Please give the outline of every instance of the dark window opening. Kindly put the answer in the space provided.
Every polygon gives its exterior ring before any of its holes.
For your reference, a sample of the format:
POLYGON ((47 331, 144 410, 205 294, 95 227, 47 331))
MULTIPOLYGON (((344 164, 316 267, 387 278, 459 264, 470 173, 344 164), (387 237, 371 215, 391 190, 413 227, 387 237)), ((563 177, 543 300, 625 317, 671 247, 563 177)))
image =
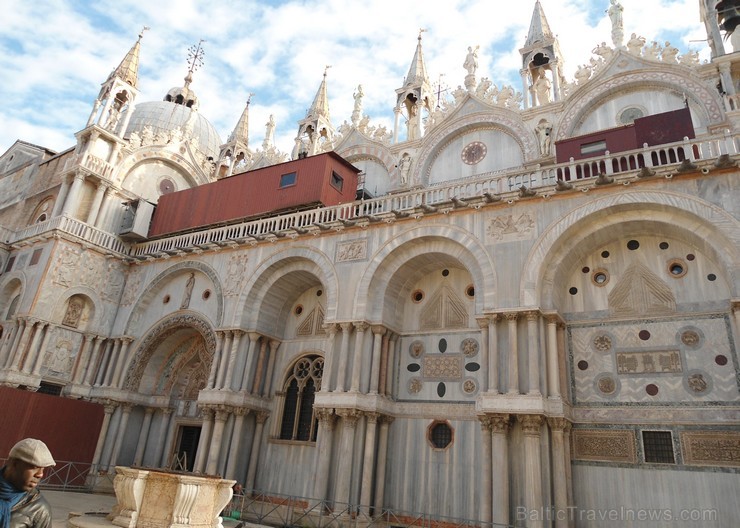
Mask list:
POLYGON ((340 175, 333 171, 332 172, 331 179, 330 181, 331 185, 339 191, 341 192, 343 188, 343 179, 340 175))
POLYGON ((296 173, 294 172, 281 175, 279 187, 282 188, 293 185, 295 185, 296 181, 296 173))
POLYGON ((435 423, 430 430, 430 440, 435 448, 444 449, 450 445, 452 441, 452 428, 446 423, 435 423))
POLYGON ((64 386, 45 382, 41 381, 39 387, 36 392, 39 393, 55 396, 60 396, 64 386))
POLYGON ((672 435, 670 431, 642 431, 645 462, 654 463, 666 463, 675 464, 674 449, 672 439, 672 435))
POLYGON ((318 421, 313 410, 313 405, 316 391, 321 382, 323 371, 323 359, 319 356, 308 356, 298 360, 294 365, 290 375, 284 386, 284 401, 282 418, 280 428, 280 439, 308 442, 313 442, 317 441, 318 421))

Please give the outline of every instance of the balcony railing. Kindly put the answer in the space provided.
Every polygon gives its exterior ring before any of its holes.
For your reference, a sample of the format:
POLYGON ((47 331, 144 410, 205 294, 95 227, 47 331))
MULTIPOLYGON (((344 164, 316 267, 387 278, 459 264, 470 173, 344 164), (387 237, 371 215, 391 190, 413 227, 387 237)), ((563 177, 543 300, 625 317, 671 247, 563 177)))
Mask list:
MULTIPOLYGON (((139 258, 187 253, 220 246, 228 246, 296 236, 310 232, 317 232, 396 218, 448 208, 463 207, 470 203, 516 198, 520 188, 537 189, 553 186, 560 180, 574 182, 595 178, 601 175, 630 178, 642 168, 672 170, 685 160, 710 163, 723 155, 736 156, 740 151, 740 134, 732 135, 728 132, 720 135, 643 148, 548 166, 528 169, 522 168, 487 173, 367 200, 297 212, 185 233, 131 245, 124 242, 114 234, 102 231, 72 218, 58 217, 4 235, 10 244, 17 243, 50 230, 57 229, 112 252, 139 258)), ((89 163, 98 163, 88 157, 89 163)))

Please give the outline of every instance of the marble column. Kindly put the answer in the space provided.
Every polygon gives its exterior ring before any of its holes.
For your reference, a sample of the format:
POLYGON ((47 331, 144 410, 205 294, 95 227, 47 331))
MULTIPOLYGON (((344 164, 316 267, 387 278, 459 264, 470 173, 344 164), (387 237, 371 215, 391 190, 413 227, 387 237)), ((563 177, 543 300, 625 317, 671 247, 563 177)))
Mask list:
POLYGON ((353 454, 353 449, 355 432, 358 420, 362 413, 355 409, 337 409, 336 413, 340 416, 342 425, 342 433, 339 454, 338 475, 337 475, 335 496, 337 504, 336 507, 341 510, 347 507, 350 497, 351 477, 353 454))
POLYGON ((64 178, 61 184, 60 189, 55 201, 51 216, 54 217, 58 216, 61 212, 63 206, 71 186, 71 182, 66 178, 64 178))
POLYGON ((364 338, 365 332, 370 326, 364 322, 356 322, 354 325, 356 329, 355 338, 355 342, 353 358, 350 392, 359 392, 360 386, 360 378, 362 367, 364 348, 364 338))
POLYGON ((128 352, 130 345, 133 341, 133 338, 129 337, 121 337, 121 348, 120 348, 118 365, 114 374, 114 387, 121 387, 125 380, 126 375, 132 359, 128 357, 128 352))
POLYGON ((146 407, 143 422, 141 426, 135 455, 133 465, 136 466, 141 466, 143 461, 144 454, 151 425, 152 417, 155 409, 151 407, 146 407))
POLYGON ((334 361, 334 342, 338 328, 336 324, 332 323, 326 323, 323 327, 326 334, 325 345, 324 364, 324 368, 320 392, 325 393, 330 391, 335 379, 332 372, 334 361))
POLYGON ((395 358, 398 353, 398 349, 400 348, 400 337, 397 333, 393 333, 389 340, 389 347, 388 368, 386 380, 386 386, 385 393, 390 396, 393 392, 393 383, 395 376, 395 369, 396 363, 395 358))
POLYGON ((120 337, 113 340, 113 346, 110 352, 108 360, 106 364, 106 370, 104 378, 103 386, 110 386, 114 383, 117 369, 119 372, 121 368, 122 359, 120 356, 120 351, 122 344, 120 337))
POLYGON ((731 308, 735 324, 734 338, 735 343, 740 342, 740 300, 733 300, 731 303, 731 308))
POLYGON ((233 337, 226 371, 226 375, 222 381, 223 385, 221 388, 227 390, 231 390, 234 376, 234 369, 242 336, 246 333, 242 330, 237 329, 232 332, 233 337))
POLYGON ((492 449, 492 440, 491 419, 486 415, 479 417, 481 429, 482 441, 481 472, 480 505, 479 519, 484 526, 490 524, 492 520, 493 478, 492 449))
POLYGON ((104 445, 107 437, 112 415, 116 409, 117 404, 108 400, 102 402, 104 405, 104 418, 101 427, 96 445, 96 448, 92 459, 92 463, 90 471, 90 474, 95 474, 100 468, 101 457, 104 445))
POLYGON ((34 371, 35 363, 39 342, 47 327, 49 324, 41 321, 37 321, 33 323, 33 328, 34 328, 26 356, 23 361, 23 363, 19 370, 28 372, 29 374, 34 371))
POLYGON ((315 408, 314 412, 319 422, 317 437, 317 453, 316 466, 313 493, 313 497, 318 500, 328 500, 328 492, 330 479, 329 475, 331 459, 331 449, 333 442, 333 436, 336 420, 336 416, 331 408, 315 408))
POLYGON ((4 325, 3 328, 4 332, 1 345, 0 346, 0 367, 6 367, 9 363, 12 346, 19 329, 19 321, 16 317, 12 325, 4 325))
POLYGON ((547 421, 551 431, 552 445, 552 474, 554 494, 555 522, 555 528, 567 528, 569 525, 568 521, 569 513, 567 509, 568 505, 567 488, 567 478, 564 434, 564 430, 567 424, 567 419, 560 417, 548 417, 547 421))
POLYGON ((538 329, 539 313, 535 311, 531 311, 526 313, 527 325, 528 369, 528 394, 535 396, 541 395, 540 388, 540 373, 539 348, 538 329))
POLYGON ((215 383, 215 388, 220 390, 226 385, 227 369, 231 352, 233 340, 233 331, 227 329, 224 333, 224 339, 220 357, 220 362, 215 383))
POLYGON ((66 216, 74 216, 74 209, 78 204, 79 195, 84 184, 85 176, 81 173, 76 173, 74 177, 70 190, 66 197, 62 208, 61 215, 66 216))
POLYGON ((500 393, 500 383, 499 379, 500 373, 500 364, 498 343, 497 322, 499 318, 499 314, 493 314, 488 317, 488 374, 488 391, 495 394, 500 393))
POLYGON ((540 528, 544 526, 541 513, 543 508, 542 485, 542 474, 540 450, 540 437, 543 418, 539 415, 519 415, 518 419, 521 423, 524 436, 524 475, 525 505, 528 517, 532 515, 533 519, 527 527, 540 528))
POLYGON ((108 465, 110 467, 116 466, 126 432, 128 420, 133 406, 129 403, 125 403, 121 405, 121 418, 118 427, 114 434, 115 440, 108 465))
POLYGON ((103 198, 104 194, 108 187, 108 185, 102 182, 98 182, 96 190, 86 221, 88 225, 94 226, 98 215, 103 198))
POLYGON ((243 426, 245 418, 249 411, 249 409, 241 407, 233 408, 233 413, 235 417, 230 446, 228 455, 228 459, 224 478, 229 479, 237 480, 236 475, 236 466, 241 450, 241 442, 243 435, 243 426))
POLYGON ((265 423, 270 415, 265 412, 256 412, 256 426, 253 439, 245 485, 245 493, 254 491, 255 487, 257 467, 262 441, 262 436, 265 423))
MULTIPOLYGON (((53 333, 53 328, 50 328, 50 324, 45 325, 44 335, 41 344, 36 352, 35 363, 33 369, 33 375, 40 376, 40 372, 45 356, 48 345, 53 333)), ((86 335, 83 340, 92 336, 86 335)), ((84 349, 84 343, 83 345, 83 351, 84 349)))
POLYGON ((574 505, 575 503, 573 496, 572 481, 571 447, 571 439, 572 425, 570 422, 566 421, 563 433, 566 476, 566 483, 567 505, 574 505))
POLYGON ((280 341, 276 340, 270 340, 269 345, 270 350, 268 362, 266 370, 266 375, 264 387, 261 395, 267 397, 269 396, 271 389, 272 381, 274 377, 274 371, 278 349, 280 345, 280 341))
POLYGON ((241 381, 240 391, 247 391, 249 386, 250 379, 253 374, 253 367, 255 360, 257 343, 260 338, 260 334, 255 332, 249 332, 248 334, 249 342, 248 349, 241 381))
POLYGON ((557 326, 559 318, 555 315, 548 315, 546 319, 547 325, 547 347, 546 351, 547 355, 547 365, 548 395, 551 398, 560 398, 560 379, 558 355, 557 326))
POLYGON ((92 334, 83 334, 83 341, 76 359, 71 379, 73 384, 80 384, 85 370, 85 366, 88 361, 93 346, 94 340, 98 337, 92 334))
POLYGON ((491 429, 491 442, 492 458, 496 463, 496 477, 493 481, 492 492, 492 522, 508 526, 510 517, 509 506, 510 485, 508 447, 508 434, 510 419, 509 414, 492 414, 488 416, 491 429))
POLYGON ((342 332, 341 346, 339 352, 339 360, 337 376, 337 381, 335 391, 340 392, 344 392, 346 388, 345 381, 347 366, 349 351, 349 339, 353 324, 344 322, 346 323, 340 323, 340 327, 342 332))
POLYGON ((507 393, 512 394, 519 394, 518 358, 518 342, 517 325, 518 313, 507 313, 505 316, 507 321, 508 331, 508 340, 509 352, 507 393))
POLYGON ((102 346, 105 342, 106 338, 102 336, 95 336, 94 340, 94 344, 85 364, 83 367, 81 375, 80 383, 90 385, 92 385, 96 367, 100 357, 102 346))
POLYGON ((173 408, 166 407, 161 409, 161 420, 158 435, 157 434, 158 439, 154 456, 154 465, 160 467, 166 467, 166 460, 171 444, 171 431, 175 428, 170 428, 170 422, 173 415, 173 408))
POLYGON ((382 395, 387 395, 386 389, 388 373, 388 363, 389 347, 391 332, 387 330, 382 338, 380 367, 379 378, 379 393, 382 395))
POLYGON ((105 347, 101 352, 100 357, 97 363, 90 372, 91 382, 90 384, 96 386, 102 386, 105 380, 105 376, 110 364, 112 351, 115 339, 107 339, 106 342, 105 347))
POLYGON ((481 381, 480 392, 488 392, 489 382, 488 377, 490 356, 488 352, 489 351, 488 338, 488 320, 487 316, 482 318, 477 318, 476 320, 480 329, 479 358, 480 370, 484 375, 481 381))
POLYGON ((369 394, 378 394, 380 371, 381 356, 383 337, 387 330, 381 325, 372 325, 373 343, 373 350, 371 362, 369 390, 369 394))
MULTIPOLYGON (((380 415, 374 412, 365 413, 366 419, 366 423, 365 446, 363 460, 361 485, 360 504, 365 515, 369 515, 372 497, 372 492, 373 476, 375 465, 375 451, 377 423, 380 415)), ((383 339, 381 334, 377 339, 383 339)))
POLYGON ((374 514, 377 515, 382 511, 384 503, 384 492, 387 458, 389 430, 390 424, 394 418, 387 415, 380 415, 380 426, 378 444, 378 449, 376 465, 376 478, 375 495, 373 503, 374 509, 374 514))
POLYGON ((209 451, 206 468, 206 473, 210 475, 216 475, 218 472, 218 463, 221 451, 223 435, 225 424, 229 414, 225 407, 219 406, 215 412, 213 432, 211 438, 209 451))
POLYGON ((259 357, 258 357, 253 380, 253 384, 251 388, 251 393, 257 395, 261 394, 261 389, 264 377, 265 359, 267 352, 268 341, 265 337, 261 343, 259 357))
POLYGON ((213 429, 214 411, 208 406, 203 406, 200 411, 200 413, 202 420, 202 427, 194 462, 193 465, 193 471, 198 472, 204 472, 208 455, 211 438, 211 433, 213 429))
POLYGON ((206 386, 207 389, 214 389, 218 372, 221 359, 224 336, 224 331, 220 330, 215 330, 216 338, 216 345, 209 370, 209 374, 206 386))
POLYGON ((18 365, 16 365, 16 357, 22 360, 22 354, 28 339, 28 335, 34 322, 29 319, 17 317, 19 327, 11 345, 8 360, 5 367, 15 370, 19 370, 18 365))
POLYGON ((105 192, 103 198, 102 203, 95 221, 94 227, 100 228, 107 218, 110 207, 114 200, 115 191, 112 187, 108 187, 105 192))

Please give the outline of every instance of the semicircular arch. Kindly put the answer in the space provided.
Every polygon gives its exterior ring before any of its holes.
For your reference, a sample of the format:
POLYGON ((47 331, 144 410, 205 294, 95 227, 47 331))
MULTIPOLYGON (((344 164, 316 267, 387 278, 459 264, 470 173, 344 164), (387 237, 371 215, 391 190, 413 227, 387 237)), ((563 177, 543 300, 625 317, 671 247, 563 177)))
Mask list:
POLYGON ((353 319, 381 322, 386 312, 398 303, 394 302, 397 291, 389 294, 394 278, 403 265, 412 259, 426 254, 435 256, 438 265, 443 265, 449 262, 467 270, 471 274, 476 292, 482 292, 474 298, 476 314, 494 308, 496 299, 496 272, 488 254, 480 241, 468 232, 451 226, 426 226, 411 229, 390 240, 373 255, 371 263, 358 283, 355 296, 353 319))
POLYGON ((660 226, 660 232, 686 240, 713 257, 724 269, 732 288, 731 295, 736 298, 740 293, 740 270, 736 264, 740 259, 740 227, 739 222, 721 209, 707 202, 686 195, 663 191, 637 191, 629 193, 616 194, 587 203, 568 214, 545 230, 530 251, 526 259, 520 285, 520 305, 525 306, 540 306, 544 309, 556 309, 554 287, 558 275, 583 250, 582 245, 597 243, 599 232, 613 237, 618 234, 616 230, 634 232, 637 226, 648 233, 651 227, 660 226))

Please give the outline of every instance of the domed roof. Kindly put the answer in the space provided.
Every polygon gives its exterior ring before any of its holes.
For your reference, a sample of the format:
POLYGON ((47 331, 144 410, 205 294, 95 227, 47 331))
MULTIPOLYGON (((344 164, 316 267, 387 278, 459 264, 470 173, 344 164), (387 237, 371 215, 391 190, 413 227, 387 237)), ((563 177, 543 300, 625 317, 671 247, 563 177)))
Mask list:
POLYGON ((179 127, 184 132, 189 119, 194 112, 195 118, 192 124, 192 135, 198 140, 197 147, 206 158, 217 159, 222 141, 213 125, 203 116, 195 110, 183 105, 167 101, 151 101, 137 104, 131 117, 124 137, 128 139, 133 131, 141 135, 147 125, 151 127, 155 137, 160 132, 168 133, 179 127))

